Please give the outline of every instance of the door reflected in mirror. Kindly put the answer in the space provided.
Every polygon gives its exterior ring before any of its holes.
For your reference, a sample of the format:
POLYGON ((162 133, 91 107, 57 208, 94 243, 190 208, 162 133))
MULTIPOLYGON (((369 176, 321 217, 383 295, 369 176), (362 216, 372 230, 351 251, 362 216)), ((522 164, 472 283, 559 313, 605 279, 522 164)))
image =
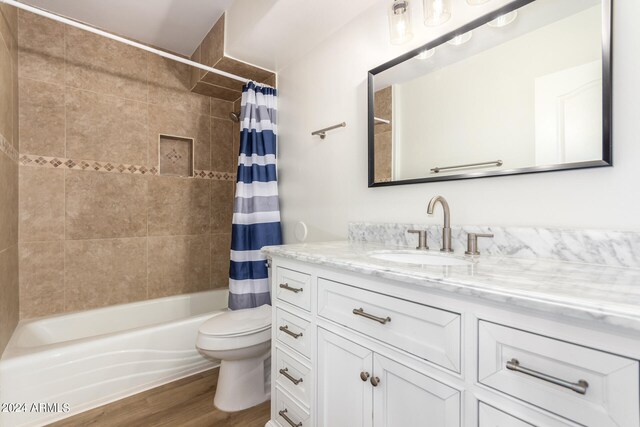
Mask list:
POLYGON ((506 6, 458 30, 371 71, 369 78, 369 184, 373 186, 603 166, 611 165, 610 116, 611 89, 610 72, 610 0, 535 0, 506 6))

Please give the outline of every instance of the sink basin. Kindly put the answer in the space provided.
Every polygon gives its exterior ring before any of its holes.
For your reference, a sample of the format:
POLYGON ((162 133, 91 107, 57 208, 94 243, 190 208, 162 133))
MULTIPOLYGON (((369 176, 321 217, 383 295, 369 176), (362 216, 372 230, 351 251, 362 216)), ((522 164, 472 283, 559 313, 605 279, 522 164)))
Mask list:
POLYGON ((369 255, 373 258, 393 262, 424 265, 441 266, 462 266, 471 265, 474 263, 463 259, 440 255, 426 253, 406 252, 397 252, 393 253, 376 253, 369 255))

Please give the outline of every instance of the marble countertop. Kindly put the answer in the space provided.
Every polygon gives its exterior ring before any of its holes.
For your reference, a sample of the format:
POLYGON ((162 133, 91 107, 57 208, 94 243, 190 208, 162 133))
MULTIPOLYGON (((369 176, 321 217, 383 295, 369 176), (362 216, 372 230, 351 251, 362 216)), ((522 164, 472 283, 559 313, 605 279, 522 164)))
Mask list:
POLYGON ((372 252, 406 250, 410 248, 371 243, 341 241, 264 247, 263 252, 272 257, 281 257, 341 269, 366 275, 424 286, 425 288, 483 299, 584 320, 593 320, 611 325, 640 331, 640 269, 537 259, 525 259, 501 256, 481 255, 477 257, 469 257, 461 254, 445 255, 433 250, 428 252, 435 255, 451 256, 473 260, 474 264, 470 266, 432 266, 404 264, 377 259, 370 256, 372 252))

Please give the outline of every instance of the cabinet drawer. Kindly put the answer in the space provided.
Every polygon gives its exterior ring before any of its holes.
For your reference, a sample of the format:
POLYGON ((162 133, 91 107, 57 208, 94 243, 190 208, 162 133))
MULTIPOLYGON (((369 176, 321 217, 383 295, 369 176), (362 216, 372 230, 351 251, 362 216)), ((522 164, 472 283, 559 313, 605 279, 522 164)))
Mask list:
POLYGON ((276 422, 282 427, 311 427, 310 413, 298 405, 278 387, 276 387, 275 408, 276 422))
POLYGON ((312 386, 312 380, 311 371, 309 367, 297 360, 283 349, 277 346, 275 353, 275 361, 276 365, 275 374, 276 382, 279 387, 287 391, 291 395, 300 401, 306 408, 310 407, 310 397, 312 386))
POLYGON ((491 406, 479 403, 478 423, 478 427, 535 427, 535 425, 523 421, 506 413, 496 409, 491 406))
POLYGON ((319 315, 394 346, 456 372, 460 372, 460 353, 461 323, 459 314, 383 295, 324 279, 318 278, 318 311, 319 315))
POLYGON ((310 351, 312 340, 311 338, 312 330, 310 326, 310 322, 278 308, 276 314, 276 336, 278 341, 286 344, 308 358, 310 357, 310 351))
POLYGON ((276 280, 274 285, 276 298, 301 308, 310 312, 311 293, 310 284, 310 275, 281 267, 277 267, 276 280))
POLYGON ((639 370, 637 361, 543 336, 484 321, 479 321, 479 382, 500 391, 587 426, 639 426, 639 370))

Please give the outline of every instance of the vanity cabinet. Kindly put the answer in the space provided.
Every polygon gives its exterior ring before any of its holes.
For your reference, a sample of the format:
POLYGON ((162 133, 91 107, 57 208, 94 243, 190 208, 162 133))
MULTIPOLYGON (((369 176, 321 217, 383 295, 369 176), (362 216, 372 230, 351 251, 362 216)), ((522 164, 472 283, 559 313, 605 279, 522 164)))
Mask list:
POLYGON ((272 261, 273 328, 272 337, 272 417, 267 427, 402 427, 423 426, 446 427, 495 427, 640 426, 640 348, 638 336, 598 323, 597 319, 581 322, 564 318, 554 312, 513 310, 507 304, 484 302, 462 295, 435 291, 423 284, 381 279, 353 272, 275 256, 272 261))
POLYGON ((460 425, 460 392, 362 346, 320 328, 318 334, 318 400, 318 426, 349 426, 358 427, 383 426, 387 427, 423 425, 427 421, 435 426, 451 427, 460 425))

